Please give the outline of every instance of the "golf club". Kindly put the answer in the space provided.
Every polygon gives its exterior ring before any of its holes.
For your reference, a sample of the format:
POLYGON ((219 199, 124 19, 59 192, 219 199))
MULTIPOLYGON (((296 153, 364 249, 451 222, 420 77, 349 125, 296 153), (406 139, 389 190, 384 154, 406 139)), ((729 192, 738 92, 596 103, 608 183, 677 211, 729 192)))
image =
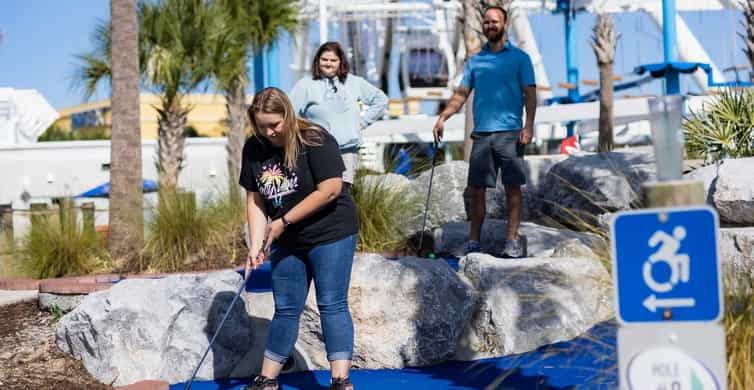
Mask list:
MULTIPOLYGON (((190 379, 184 388, 184 390, 189 390, 201 366, 214 342, 230 313, 241 293, 244 289, 252 273, 250 269, 249 275, 244 275, 244 280, 234 297, 225 313, 214 334, 210 340, 209 344, 203 354, 199 362, 193 371, 192 375, 190 379)), ((264 248, 265 244, 263 243, 262 247, 264 248)))
POLYGON ((433 180, 435 166, 436 162, 438 142, 436 140, 433 144, 433 155, 431 161, 431 167, 430 176, 427 194, 424 211, 422 229, 420 235, 419 243, 417 251, 417 256, 421 258, 421 253, 426 226, 427 217, 428 213, 428 207, 430 199, 433 180))

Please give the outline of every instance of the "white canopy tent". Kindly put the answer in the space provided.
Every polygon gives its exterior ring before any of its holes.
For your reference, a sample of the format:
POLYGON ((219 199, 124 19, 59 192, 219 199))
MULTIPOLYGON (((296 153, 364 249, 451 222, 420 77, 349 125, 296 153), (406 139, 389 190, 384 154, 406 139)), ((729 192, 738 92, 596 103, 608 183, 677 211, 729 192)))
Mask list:
POLYGON ((42 95, 35 90, 24 89, 0 88, 0 145, 13 145, 35 143, 37 139, 58 117, 58 113, 47 101, 42 95))

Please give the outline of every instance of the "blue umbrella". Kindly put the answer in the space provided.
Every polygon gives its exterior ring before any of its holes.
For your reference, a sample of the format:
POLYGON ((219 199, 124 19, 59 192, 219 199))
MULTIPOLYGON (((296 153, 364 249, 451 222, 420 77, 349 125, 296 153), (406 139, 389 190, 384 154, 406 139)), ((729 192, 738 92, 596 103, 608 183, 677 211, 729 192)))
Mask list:
MULTIPOLYGON (((84 192, 76 196, 76 198, 91 197, 109 197, 110 185, 110 181, 105 183, 84 192)), ((158 191, 158 183, 152 180, 143 179, 143 184, 142 189, 144 193, 153 192, 158 191)))

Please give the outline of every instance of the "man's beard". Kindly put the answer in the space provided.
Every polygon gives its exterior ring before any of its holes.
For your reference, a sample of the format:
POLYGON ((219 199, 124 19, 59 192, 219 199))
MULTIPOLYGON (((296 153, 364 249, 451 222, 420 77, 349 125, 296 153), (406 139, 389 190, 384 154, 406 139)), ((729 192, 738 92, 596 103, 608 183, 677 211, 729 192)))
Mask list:
POLYGON ((494 43, 498 42, 502 39, 504 35, 504 31, 502 30, 498 30, 500 31, 493 31, 495 32, 487 31, 486 30, 485 35, 488 41, 494 43))

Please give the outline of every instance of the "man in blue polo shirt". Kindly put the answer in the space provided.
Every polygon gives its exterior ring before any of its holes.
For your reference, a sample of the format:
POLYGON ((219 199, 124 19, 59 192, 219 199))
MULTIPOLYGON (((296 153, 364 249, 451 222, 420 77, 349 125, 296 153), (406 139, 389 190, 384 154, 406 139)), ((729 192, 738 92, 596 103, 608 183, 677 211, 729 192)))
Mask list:
POLYGON ((488 42, 483 46, 480 52, 469 58, 466 64, 462 81, 438 119, 433 131, 436 142, 441 140, 445 121, 462 107, 470 93, 474 91, 473 105, 474 127, 471 136, 473 143, 469 166, 468 185, 471 198, 471 229, 467 253, 481 251, 480 243, 481 229, 485 216, 485 189, 496 187, 497 171, 501 170, 501 180, 505 188, 508 219, 508 231, 503 257, 519 258, 525 255, 525 243, 518 234, 522 203, 521 187, 526 181, 523 153, 524 145, 531 142, 536 108, 536 93, 533 66, 527 54, 504 40, 507 12, 499 7, 488 7, 484 13, 483 30, 488 42), (526 111, 526 124, 522 120, 524 107, 526 111))

